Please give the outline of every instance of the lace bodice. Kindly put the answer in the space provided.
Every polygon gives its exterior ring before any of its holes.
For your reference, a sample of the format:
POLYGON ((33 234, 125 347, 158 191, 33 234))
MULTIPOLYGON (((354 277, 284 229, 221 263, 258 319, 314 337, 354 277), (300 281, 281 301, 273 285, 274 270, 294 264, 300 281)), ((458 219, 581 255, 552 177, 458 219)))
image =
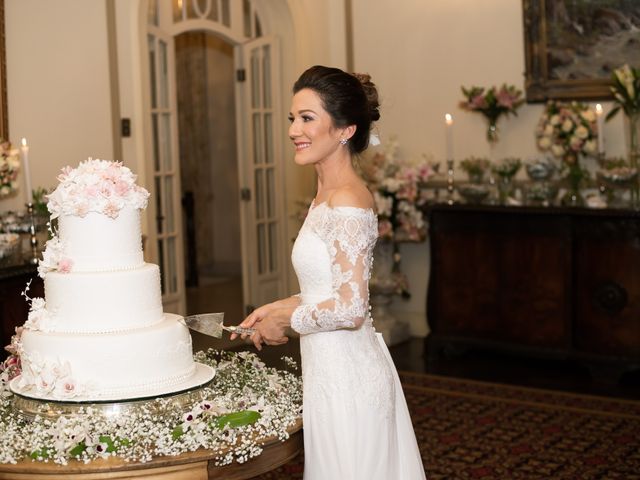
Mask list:
POLYGON ((294 312, 291 319, 291 327, 301 334, 360 327, 365 322, 370 323, 368 286, 373 258, 373 250, 378 234, 376 214, 370 209, 343 206, 331 207, 326 202, 316 205, 312 203, 307 217, 300 231, 292 252, 292 261, 297 274, 301 290, 301 304, 294 312))

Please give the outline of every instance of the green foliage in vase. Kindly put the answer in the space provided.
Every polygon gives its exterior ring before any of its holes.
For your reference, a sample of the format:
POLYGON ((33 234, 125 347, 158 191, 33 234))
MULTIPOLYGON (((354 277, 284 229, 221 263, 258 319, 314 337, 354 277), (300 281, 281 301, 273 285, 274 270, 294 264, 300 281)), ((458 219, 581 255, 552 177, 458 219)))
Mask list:
POLYGON ((516 175, 519 170, 521 166, 521 159, 514 157, 507 157, 500 162, 492 166, 491 170, 497 175, 504 178, 511 178, 516 175))
POLYGON ((37 215, 48 216, 47 202, 46 195, 50 192, 42 187, 38 187, 32 191, 34 211, 37 215))
POLYGON ((471 156, 462 160, 460 163, 460 167, 470 176, 482 176, 486 172, 490 165, 490 161, 488 158, 471 156))

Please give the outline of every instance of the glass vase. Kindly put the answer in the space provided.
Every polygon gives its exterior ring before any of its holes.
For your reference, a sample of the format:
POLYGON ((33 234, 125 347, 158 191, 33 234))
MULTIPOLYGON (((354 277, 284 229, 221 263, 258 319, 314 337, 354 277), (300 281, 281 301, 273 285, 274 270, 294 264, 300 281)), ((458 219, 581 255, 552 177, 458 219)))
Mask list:
MULTIPOLYGON (((639 167, 640 159, 640 111, 631 115, 627 116, 628 138, 629 146, 628 150, 629 166, 637 172, 639 167)), ((634 209, 640 209, 640 174, 630 187, 630 206, 634 209)))
POLYGON ((513 180, 513 176, 509 175, 499 175, 497 183, 498 199, 500 205, 506 205, 509 197, 513 195, 514 189, 513 180))
POLYGON ((487 140, 490 144, 494 144, 499 140, 498 136, 497 119, 489 118, 488 119, 488 124, 486 136, 487 136, 487 140))
POLYGON ((585 173, 579 163, 577 154, 573 153, 568 153, 564 158, 564 163, 568 168, 568 172, 565 178, 567 189, 561 199, 561 203, 563 206, 580 207, 585 205, 585 200, 580 190, 585 176, 585 173))

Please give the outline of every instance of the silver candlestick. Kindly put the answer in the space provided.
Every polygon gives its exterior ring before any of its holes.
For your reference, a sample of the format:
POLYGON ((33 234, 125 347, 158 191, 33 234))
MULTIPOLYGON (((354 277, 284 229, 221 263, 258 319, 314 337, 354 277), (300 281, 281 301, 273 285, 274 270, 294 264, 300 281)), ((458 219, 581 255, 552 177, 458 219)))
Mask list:
POLYGON ((454 162, 451 158, 451 160, 447 160, 447 204, 452 205, 454 204, 453 196, 454 192, 454 162))
POLYGON ((36 235, 36 229, 33 202, 27 203, 27 207, 29 218, 30 223, 29 227, 30 239, 30 243, 31 255, 29 259, 30 264, 38 264, 38 243, 36 235))

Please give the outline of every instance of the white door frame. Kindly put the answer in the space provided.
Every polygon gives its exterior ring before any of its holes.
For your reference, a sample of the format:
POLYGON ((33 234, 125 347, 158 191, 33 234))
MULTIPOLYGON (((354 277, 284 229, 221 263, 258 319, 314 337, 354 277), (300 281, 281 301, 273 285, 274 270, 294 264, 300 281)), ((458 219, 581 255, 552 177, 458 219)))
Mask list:
MULTIPOLYGON (((138 9, 138 23, 140 43, 140 86, 142 94, 142 128, 144 135, 143 157, 145 183, 152 192, 155 188, 153 166, 153 137, 150 124, 149 61, 147 46, 147 15, 149 0, 141 0, 138 9)), ((207 31, 222 37, 239 48, 247 41, 245 30, 233 22, 243 21, 240 9, 233 7, 242 4, 242 0, 231 0, 231 26, 213 23, 209 20, 198 18, 192 18, 182 21, 174 22, 167 16, 171 9, 163 8, 171 4, 171 0, 156 0, 163 5, 160 21, 164 25, 161 29, 164 38, 171 39, 169 46, 172 56, 174 52, 173 38, 181 33, 194 30, 207 31)), ((246 146, 240 139, 245 138, 250 126, 245 123, 246 114, 240 99, 244 93, 236 93, 237 117, 240 121, 238 130, 239 184, 242 189, 253 183, 246 177, 247 169, 243 165, 250 160, 246 155, 246 146)), ((246 202, 242 202, 241 206, 243 246, 242 250, 243 262, 243 277, 247 277, 245 273, 246 267, 255 257, 255 250, 250 244, 255 234, 247 232, 247 224, 253 216, 248 215, 246 202)), ((153 200, 147 213, 146 224, 148 261, 157 261, 159 252, 157 245, 158 238, 155 220, 157 212, 153 200)), ((278 259, 288 258, 287 221, 284 197, 280 199, 279 204, 281 223, 278 235, 278 259)), ((277 292, 278 296, 286 294, 289 277, 287 270, 288 262, 285 262, 284 267, 279 269, 281 277, 277 292)), ((277 182, 280 192, 285 192, 284 169, 281 151, 277 151, 276 161, 280 163, 277 182)), ((252 303, 253 281, 243 278, 245 303, 252 303)), ((180 285, 184 285, 184 271, 182 251, 182 239, 181 237, 177 257, 179 261, 180 285)), ((181 214, 179 180, 179 168, 176 167, 178 173, 173 205, 177 205, 176 213, 181 214)), ((173 114, 172 131, 176 132, 171 145, 178 162, 177 149, 177 118, 173 114)), ((278 106, 277 115, 274 116, 274 126, 282 128, 282 107, 278 106)), ((281 146, 282 130, 274 129, 274 145, 281 146)), ((273 83, 274 98, 280 98, 280 83, 273 83)), ((172 101, 175 102, 175 69, 172 73, 172 101)), ((276 5, 253 0, 264 10, 276 5)), ((184 294, 181 294, 177 310, 184 312, 184 294)), ((200 0, 206 5, 213 1, 221 5, 219 0, 200 0)), ((257 14, 256 8, 252 6, 252 17, 257 14)), ((243 62, 235 58, 236 63, 243 62)), ((282 4, 276 9, 283 9, 282 4)))

